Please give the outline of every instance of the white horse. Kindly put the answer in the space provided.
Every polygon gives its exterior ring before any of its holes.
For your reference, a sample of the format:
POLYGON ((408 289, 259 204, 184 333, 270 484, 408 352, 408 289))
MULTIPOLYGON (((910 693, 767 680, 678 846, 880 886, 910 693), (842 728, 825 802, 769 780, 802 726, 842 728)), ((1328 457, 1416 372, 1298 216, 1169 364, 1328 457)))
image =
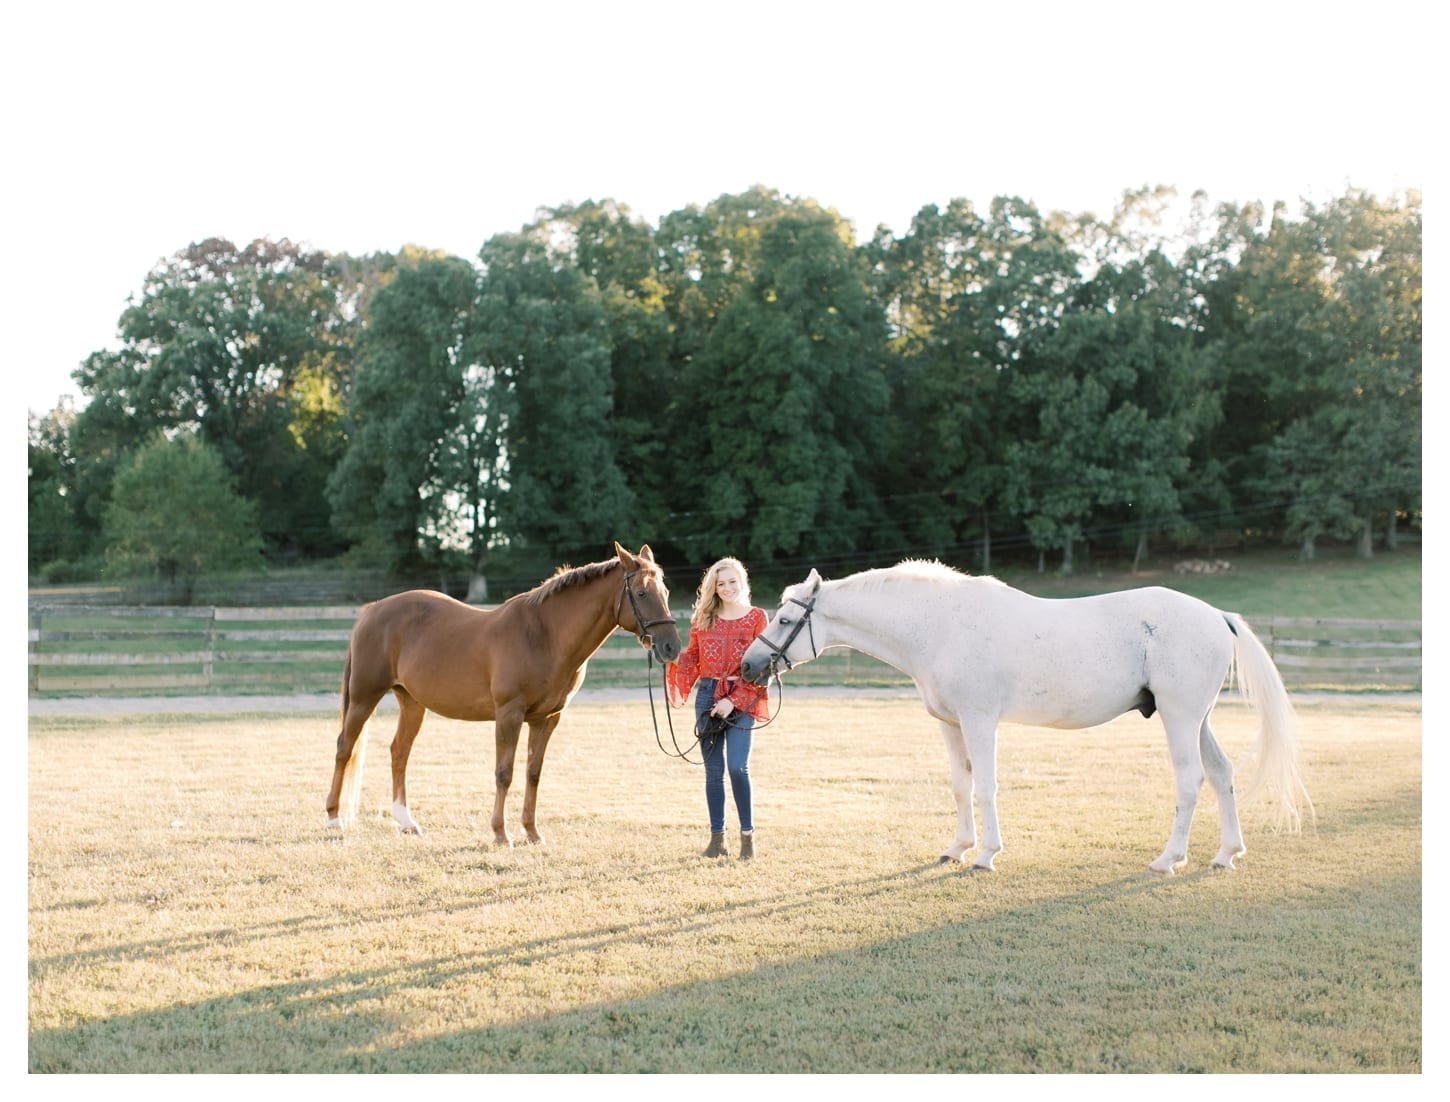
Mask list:
POLYGON ((956 836, 940 861, 963 861, 977 845, 973 806, 980 806, 983 830, 974 868, 991 870, 1002 845, 997 812, 997 729, 1000 720, 1069 730, 1096 726, 1136 708, 1145 718, 1161 714, 1176 779, 1176 816, 1166 847, 1148 868, 1169 875, 1186 862, 1191 821, 1205 774, 1216 793, 1220 811, 1220 847, 1211 865, 1229 869, 1244 852, 1232 766, 1210 730, 1209 715, 1226 680, 1236 672, 1243 694, 1257 706, 1261 726, 1253 751, 1258 769, 1246 795, 1264 792, 1273 798, 1278 825, 1298 830, 1300 798, 1312 808, 1296 767, 1296 716, 1271 657, 1242 618, 1170 589, 1153 587, 1075 599, 1035 598, 990 577, 971 577, 935 562, 910 561, 824 583, 814 569, 804 582, 785 589, 780 609, 743 656, 742 675, 756 683, 835 647, 852 647, 912 676, 928 712, 939 721, 947 747, 958 814, 956 836))

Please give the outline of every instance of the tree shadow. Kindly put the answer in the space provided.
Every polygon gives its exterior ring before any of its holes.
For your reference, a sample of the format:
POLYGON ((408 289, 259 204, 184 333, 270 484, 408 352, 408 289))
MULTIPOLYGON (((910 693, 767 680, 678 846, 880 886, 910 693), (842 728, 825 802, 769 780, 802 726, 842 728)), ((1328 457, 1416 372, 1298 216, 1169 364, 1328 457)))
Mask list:
MULTIPOLYGON (((1206 872, 1171 878, 1131 876, 1020 906, 967 909, 961 920, 856 948, 773 963, 723 978, 666 983, 649 995, 545 1011, 503 1023, 408 1039, 408 1021, 389 1004, 407 1005, 420 989, 487 991, 501 970, 526 969, 562 957, 633 959, 641 948, 685 938, 698 942, 763 923, 789 924, 847 894, 854 904, 890 910, 911 907, 918 893, 980 876, 930 862, 871 877, 838 880, 765 898, 722 899, 704 912, 671 913, 629 924, 539 936, 461 955, 331 971, 324 977, 263 984, 227 996, 34 1031, 29 1039, 31 1072, 660 1072, 1005 1070, 990 1048, 965 1043, 973 1031, 967 1016, 903 1067, 892 1034, 911 1026, 914 1003, 935 1000, 953 1016, 1003 1012, 992 993, 1011 983, 1014 966, 1038 974, 1056 969, 1052 954, 1071 951, 1084 913, 1111 908, 1140 895, 1173 893, 1212 874, 1206 872), (123 1067, 113 1065, 117 1051, 129 1054, 123 1067), (104 1053, 113 1066, 95 1066, 104 1053)), ((339 915, 329 914, 60 955, 33 962, 32 973, 104 963, 106 959, 153 957, 170 965, 221 937, 248 939, 282 938, 339 926, 339 915)), ((643 873, 647 876, 677 875, 681 862, 671 860, 643 873)), ((486 905, 473 898, 460 907, 486 905)))

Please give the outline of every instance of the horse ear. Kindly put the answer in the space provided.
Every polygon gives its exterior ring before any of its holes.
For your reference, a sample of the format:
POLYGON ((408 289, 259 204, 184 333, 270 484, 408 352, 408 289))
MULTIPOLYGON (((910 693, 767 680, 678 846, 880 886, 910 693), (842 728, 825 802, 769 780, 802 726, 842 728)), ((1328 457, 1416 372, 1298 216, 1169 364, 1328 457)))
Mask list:
POLYGON ((638 557, 641 560, 651 562, 655 561, 650 545, 646 544, 641 547, 638 557))
POLYGON ((633 556, 615 540, 614 545, 615 555, 622 564, 627 564, 633 561, 633 556))
POLYGON ((811 586, 813 591, 820 587, 822 579, 817 569, 812 568, 806 580, 811 586))

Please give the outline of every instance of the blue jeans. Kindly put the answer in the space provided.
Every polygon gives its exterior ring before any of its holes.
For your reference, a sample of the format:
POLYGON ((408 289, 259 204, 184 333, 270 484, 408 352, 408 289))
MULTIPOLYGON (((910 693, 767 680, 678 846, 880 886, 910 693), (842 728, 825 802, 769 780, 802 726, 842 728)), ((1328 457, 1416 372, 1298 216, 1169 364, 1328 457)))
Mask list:
MULTIPOLYGON (((748 766, 755 716, 737 709, 731 716, 731 725, 723 737, 715 739, 707 750, 702 743, 705 774, 705 791, 711 833, 723 833, 725 828, 725 806, 724 775, 728 771, 741 832, 753 831, 751 788, 748 766)), ((701 678, 698 683, 695 705, 697 729, 702 718, 714 706, 715 679, 701 678)))

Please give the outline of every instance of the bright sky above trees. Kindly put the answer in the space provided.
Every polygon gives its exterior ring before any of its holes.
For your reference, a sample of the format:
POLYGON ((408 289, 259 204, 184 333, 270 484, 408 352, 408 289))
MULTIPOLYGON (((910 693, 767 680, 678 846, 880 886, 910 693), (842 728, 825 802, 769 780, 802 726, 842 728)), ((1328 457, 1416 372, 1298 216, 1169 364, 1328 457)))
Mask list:
POLYGON ((261 2, 233 8, 142 0, 140 4, 18 9, 4 77, 10 111, 12 245, 10 363, 29 409, 48 411, 85 355, 114 344, 116 318, 156 261, 206 236, 288 238, 331 252, 395 251, 410 242, 472 258, 491 235, 520 228, 540 206, 614 197, 651 224, 670 211, 760 184, 835 207, 864 236, 882 222, 901 234, 922 204, 1016 193, 1044 208, 1109 213, 1124 189, 1163 183, 1228 201, 1328 199, 1355 185, 1382 195, 1428 184, 1429 32, 1411 4, 1341 15, 1331 5, 1222 3, 1207 9, 1137 2, 1002 5, 906 0, 886 6, 742 1, 725 7, 631 0, 618 4, 487 5, 418 1, 385 17, 354 4, 261 2))

